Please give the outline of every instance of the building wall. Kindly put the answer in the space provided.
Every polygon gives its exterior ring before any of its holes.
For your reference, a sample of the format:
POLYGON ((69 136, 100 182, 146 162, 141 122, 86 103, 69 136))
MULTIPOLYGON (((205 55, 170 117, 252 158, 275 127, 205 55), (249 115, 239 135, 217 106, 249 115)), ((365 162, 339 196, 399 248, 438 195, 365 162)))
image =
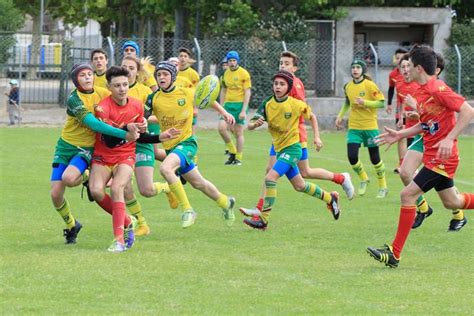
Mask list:
MULTIPOLYGON (((340 97, 344 95, 343 88, 344 84, 351 79, 349 68, 353 56, 354 46, 354 22, 375 23, 384 23, 433 24, 433 48, 437 51, 442 51, 447 47, 446 40, 449 39, 452 20, 449 8, 423 8, 375 7, 343 7, 349 14, 344 18, 336 22, 336 96, 340 97)), ((390 67, 379 67, 379 75, 376 82, 384 93, 388 90, 388 82, 387 78, 390 67)), ((369 66, 369 71, 373 67, 369 66)), ((403 41, 402 37, 399 41, 403 41)))

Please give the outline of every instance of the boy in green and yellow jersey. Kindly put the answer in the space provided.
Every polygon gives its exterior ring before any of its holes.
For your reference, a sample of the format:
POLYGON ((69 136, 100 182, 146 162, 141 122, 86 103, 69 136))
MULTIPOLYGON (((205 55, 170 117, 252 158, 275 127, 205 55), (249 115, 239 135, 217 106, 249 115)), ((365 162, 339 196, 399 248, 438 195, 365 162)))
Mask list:
POLYGON ((70 95, 67 101, 67 113, 66 122, 62 130, 61 135, 57 143, 52 165, 51 186, 51 199, 56 210, 63 219, 66 225, 64 232, 66 244, 74 244, 82 225, 73 217, 69 203, 64 195, 66 187, 73 187, 79 185, 82 180, 82 175, 89 166, 95 142, 96 132, 132 141, 136 140, 139 134, 135 131, 127 132, 121 129, 115 128, 100 121, 94 115, 94 108, 101 100, 109 95, 110 91, 94 86, 93 68, 88 64, 84 63, 74 65, 71 74, 71 78, 76 88, 70 95))
POLYGON ((292 89, 294 77, 291 73, 285 70, 280 70, 273 77, 273 96, 266 98, 258 109, 256 114, 250 121, 248 128, 252 130, 262 125, 267 122, 269 131, 271 135, 276 154, 277 159, 275 163, 265 176, 265 188, 264 205, 259 215, 244 219, 244 223, 256 229, 265 230, 267 227, 270 212, 276 200, 277 194, 277 182, 279 178, 285 175, 291 183, 296 191, 305 193, 322 200, 326 203, 335 220, 339 218, 340 214, 339 199, 339 194, 335 192, 328 193, 313 183, 305 182, 298 169, 298 163, 302 157, 302 147, 300 142, 299 125, 299 120, 302 115, 308 121, 311 117, 311 109, 305 102, 292 97, 288 95, 292 89))
POLYGON ((384 96, 377 86, 366 73, 367 67, 364 61, 356 59, 351 63, 351 72, 353 80, 347 83, 344 87, 346 100, 337 117, 336 122, 336 127, 341 128, 344 115, 350 108, 349 121, 349 127, 347 135, 347 149, 349 161, 353 169, 358 175, 361 181, 358 192, 360 196, 365 194, 369 179, 362 163, 359 159, 359 149, 362 144, 368 148, 370 159, 376 171, 379 187, 377 198, 385 198, 388 192, 385 174, 385 167, 383 162, 380 157, 379 147, 374 140, 379 134, 377 118, 377 110, 384 107, 384 96))
POLYGON ((107 90, 107 81, 105 77, 105 73, 107 69, 108 60, 108 56, 104 49, 99 48, 93 50, 90 55, 90 59, 94 69, 94 87, 99 87, 107 90))
POLYGON ((219 133, 224 141, 226 146, 226 153, 229 153, 229 158, 225 165, 241 165, 243 156, 244 138, 244 129, 246 122, 246 116, 248 111, 248 107, 251 95, 251 80, 249 72, 239 65, 240 61, 239 54, 235 51, 229 51, 226 56, 229 67, 224 73, 220 95, 220 100, 226 110, 234 116, 236 124, 232 129, 224 120, 219 121, 218 128, 219 133), (236 139, 236 147, 233 143, 228 130, 231 129, 236 139))
MULTIPOLYGON (((174 128, 181 131, 181 136, 162 143, 167 155, 160 167, 160 172, 168 183, 170 189, 176 196, 183 211, 182 220, 182 227, 187 228, 195 223, 196 214, 191 206, 179 177, 176 175, 176 171, 194 187, 216 202, 223 212, 224 219, 227 225, 231 226, 235 219, 233 208, 235 204, 235 199, 223 194, 209 181, 202 176, 193 161, 197 151, 197 143, 192 131, 192 126, 194 102, 193 98, 194 92, 188 89, 179 88, 174 85, 176 79, 177 69, 171 62, 158 62, 155 75, 160 89, 149 96, 146 106, 146 114, 154 113, 162 129, 174 128)), ((216 101, 212 106, 232 124, 233 120, 232 116, 223 109, 216 101)))

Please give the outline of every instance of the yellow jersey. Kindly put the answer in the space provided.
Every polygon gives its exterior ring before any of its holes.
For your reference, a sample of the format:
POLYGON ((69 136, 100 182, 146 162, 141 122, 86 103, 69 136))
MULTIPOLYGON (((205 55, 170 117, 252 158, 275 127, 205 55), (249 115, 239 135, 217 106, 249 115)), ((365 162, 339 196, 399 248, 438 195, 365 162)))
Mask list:
POLYGON ((105 88, 103 89, 108 89, 107 86, 107 82, 105 74, 105 71, 104 73, 100 75, 95 72, 94 73, 94 88, 96 87, 105 88))
POLYGON ((198 72, 191 67, 189 67, 183 70, 179 70, 177 74, 177 79, 181 76, 186 78, 190 81, 195 89, 200 80, 200 76, 199 76, 198 72))
POLYGON ((134 83, 134 84, 129 87, 129 91, 128 94, 129 96, 139 100, 142 104, 145 104, 149 95, 152 93, 152 90, 148 87, 141 83, 137 82, 134 83))
POLYGON ((149 63, 145 63, 144 66, 145 71, 146 69, 147 75, 147 79, 143 81, 143 84, 146 86, 150 88, 154 86, 158 86, 157 82, 154 76, 155 71, 156 67, 153 65, 149 63))
POLYGON ((226 88, 226 93, 224 98, 224 102, 243 102, 244 98, 244 94, 245 90, 251 88, 251 80, 250 75, 247 70, 239 66, 236 70, 231 70, 229 67, 224 73, 222 82, 224 87, 226 88))
POLYGON ((355 102, 357 97, 363 98, 364 100, 379 101, 384 101, 384 97, 382 93, 374 82, 368 79, 364 79, 356 84, 353 80, 345 84, 344 88, 346 99, 346 105, 348 102, 350 106, 349 121, 349 129, 370 130, 378 129, 377 114, 377 109, 359 105, 355 102))
POLYGON ((289 96, 283 100, 278 101, 274 96, 272 96, 263 101, 252 120, 256 120, 261 117, 263 117, 267 123, 270 134, 271 134, 274 146, 276 152, 280 152, 287 147, 300 142, 299 127, 299 119, 301 115, 307 119, 311 118, 311 108, 304 102, 289 96))
POLYGON ((192 89, 196 88, 195 87, 192 83, 187 77, 178 75, 175 82, 175 86, 181 88, 192 89))
POLYGON ((94 87, 94 89, 91 93, 81 92, 76 89, 72 91, 67 101, 67 113, 66 122, 61 133, 61 138, 65 141, 73 145, 83 147, 93 147, 95 143, 95 139, 96 133, 84 124, 81 122, 88 113, 96 114, 95 113, 94 107, 103 99, 111 94, 109 90, 98 87, 94 87))
POLYGON ((177 138, 162 142, 164 149, 169 150, 173 148, 181 142, 192 136, 192 125, 194 104, 193 103, 193 90, 189 89, 179 88, 175 86, 171 91, 166 91, 160 90, 156 91, 149 96, 146 105, 145 109, 152 109, 153 114, 156 116, 162 131, 164 131, 170 128, 175 128, 181 130, 181 135, 177 138))

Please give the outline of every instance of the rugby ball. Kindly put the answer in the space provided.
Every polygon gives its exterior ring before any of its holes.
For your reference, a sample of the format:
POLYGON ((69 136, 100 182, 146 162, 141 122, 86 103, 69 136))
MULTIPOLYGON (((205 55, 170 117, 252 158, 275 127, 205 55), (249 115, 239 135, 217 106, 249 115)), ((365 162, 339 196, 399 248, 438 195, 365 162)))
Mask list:
POLYGON ((220 81, 218 77, 214 75, 208 75, 201 80, 198 84, 195 91, 194 101, 196 106, 200 109, 205 109, 212 105, 217 99, 219 95, 220 91, 220 81))

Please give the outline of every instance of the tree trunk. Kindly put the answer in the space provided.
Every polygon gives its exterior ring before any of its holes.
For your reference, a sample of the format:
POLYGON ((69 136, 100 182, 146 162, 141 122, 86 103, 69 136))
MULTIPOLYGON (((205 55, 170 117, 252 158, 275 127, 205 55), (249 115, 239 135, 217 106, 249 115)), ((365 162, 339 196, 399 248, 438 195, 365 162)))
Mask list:
POLYGON ((37 14, 36 16, 32 16, 33 21, 33 25, 32 42, 30 48, 30 58, 29 65, 27 72, 27 79, 35 79, 37 74, 38 67, 35 65, 38 65, 40 61, 39 59, 40 53, 41 41, 40 18, 37 14))
POLYGON ((175 30, 174 37, 173 52, 176 52, 178 48, 182 45, 181 41, 185 41, 188 37, 189 31, 189 10, 183 7, 175 9, 175 30))

